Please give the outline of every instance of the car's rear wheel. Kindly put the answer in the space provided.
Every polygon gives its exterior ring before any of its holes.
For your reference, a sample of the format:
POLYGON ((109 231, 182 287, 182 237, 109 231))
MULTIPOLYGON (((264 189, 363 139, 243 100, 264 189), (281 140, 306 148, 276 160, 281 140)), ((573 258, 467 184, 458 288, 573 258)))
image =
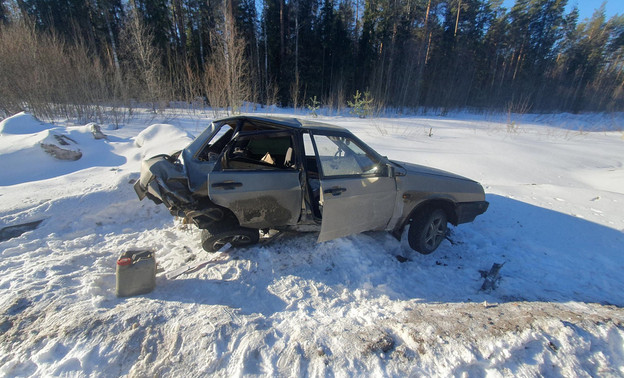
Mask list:
POLYGON ((446 236, 447 230, 447 223, 448 219, 445 211, 439 208, 435 208, 426 212, 420 216, 412 220, 408 233, 408 241, 411 248, 422 254, 429 254, 435 251, 446 236))
POLYGON ((256 244, 259 240, 259 230, 250 228, 245 228, 229 222, 212 224, 208 229, 202 230, 202 246, 205 251, 210 252, 216 252, 229 242, 234 247, 241 247, 256 244))

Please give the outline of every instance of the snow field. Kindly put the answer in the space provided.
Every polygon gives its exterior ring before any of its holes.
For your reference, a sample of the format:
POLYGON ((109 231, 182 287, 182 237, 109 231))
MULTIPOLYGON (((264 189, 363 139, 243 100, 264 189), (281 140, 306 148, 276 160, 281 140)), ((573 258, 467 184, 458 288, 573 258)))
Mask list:
POLYGON ((340 117, 319 117, 324 121, 347 127, 381 153, 389 157, 444 169, 478 180, 485 186, 490 209, 473 223, 454 227, 451 240, 427 257, 410 251, 404 236, 400 242, 385 233, 371 232, 317 244, 315 234, 293 234, 266 245, 216 255, 214 264, 170 281, 164 273, 192 260, 205 258, 197 229, 172 218, 164 206, 138 200, 131 186, 138 177, 141 159, 181 148, 203 129, 196 120, 180 115, 165 123, 136 121, 118 130, 105 130, 107 140, 93 140, 86 127, 65 128, 38 122, 23 113, 0 123, 0 158, 5 164, 0 179, 0 227, 44 219, 41 227, 0 244, 0 374, 10 376, 40 375, 115 376, 279 375, 466 376, 623 376, 624 368, 624 284, 622 280, 624 233, 624 144, 621 117, 525 116, 516 131, 508 131, 507 122, 482 116, 381 118, 369 120, 340 117), (124 250, 146 248, 154 250, 159 267, 156 289, 150 294, 128 298, 115 298, 115 260, 124 250), (53 131, 68 134, 78 142, 84 157, 74 162, 56 161, 37 145, 53 131), (489 294, 479 291, 482 281, 479 271, 504 262, 499 287, 489 294), (586 131, 601 123, 609 125, 611 131, 586 131), (410 259, 400 264, 396 255, 410 259))

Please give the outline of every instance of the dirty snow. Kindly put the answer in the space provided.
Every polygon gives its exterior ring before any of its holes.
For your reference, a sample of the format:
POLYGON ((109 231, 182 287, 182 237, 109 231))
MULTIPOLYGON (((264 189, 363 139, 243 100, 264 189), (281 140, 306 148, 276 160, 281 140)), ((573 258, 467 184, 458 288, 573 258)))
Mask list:
POLYGON ((141 158, 182 148, 208 125, 213 113, 192 116, 181 111, 160 121, 138 115, 119 130, 104 129, 107 139, 94 140, 87 125, 45 124, 23 113, 0 122, 0 228, 43 219, 41 227, 0 243, 0 375, 145 376, 339 375, 414 376, 624 376, 624 166, 623 115, 481 115, 458 113, 442 117, 429 115, 366 119, 323 115, 317 119, 346 127, 387 157, 448 170, 482 182, 491 208, 473 223, 454 227, 450 242, 445 240, 436 252, 425 257, 410 251, 405 239, 400 242, 383 232, 372 232, 317 244, 315 234, 289 235, 270 244, 214 255, 215 263, 171 281, 164 274, 192 260, 205 258, 198 230, 172 218, 164 207, 138 200, 131 185, 138 177, 141 158), (154 249, 159 267, 156 289, 150 294, 123 299, 115 297, 115 260, 124 250, 154 249), (84 157, 74 162, 56 160, 43 152, 38 144, 52 132, 63 132, 78 142, 84 157), (490 293, 481 292, 481 270, 489 270, 493 263, 504 263, 498 288, 490 293))

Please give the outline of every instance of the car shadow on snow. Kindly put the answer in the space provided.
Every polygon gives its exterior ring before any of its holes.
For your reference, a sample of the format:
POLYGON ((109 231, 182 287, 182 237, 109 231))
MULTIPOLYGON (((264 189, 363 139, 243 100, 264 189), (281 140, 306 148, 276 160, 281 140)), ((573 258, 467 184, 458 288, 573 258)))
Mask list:
POLYGON ((624 284, 620 277, 624 266, 624 256, 621 252, 621 247, 624 243, 624 233, 619 230, 586 220, 574 215, 562 213, 529 204, 511 198, 490 194, 486 196, 490 204, 490 209, 473 224, 458 227, 458 235, 465 243, 450 247, 454 249, 466 247, 468 253, 463 259, 474 256, 470 265, 481 270, 489 270, 491 263, 506 263, 501 270, 502 279, 491 295, 500 300, 531 300, 565 302, 571 301, 592 302, 624 306, 624 284))
POLYGON ((587 302, 624 306, 624 284, 620 278, 624 262, 620 249, 624 242, 624 233, 574 216, 553 211, 501 196, 489 194, 486 199, 490 202, 490 209, 473 223, 453 228, 449 241, 445 241, 432 255, 421 255, 410 250, 404 235, 400 243, 386 232, 371 232, 316 244, 316 234, 294 234, 267 245, 235 250, 227 261, 208 266, 195 278, 161 279, 156 294, 160 299, 203 304, 224 305, 239 309, 244 313, 260 313, 267 315, 295 306, 315 306, 320 301, 334 301, 357 302, 386 297, 391 300, 413 300, 426 303, 453 302, 512 302, 516 301, 587 302), (488 292, 480 290, 483 283, 482 270, 489 270, 493 263, 504 263, 495 289, 488 292), (403 263, 397 256, 408 258, 403 263))
POLYGON ((268 273, 269 268, 262 259, 257 258, 256 248, 236 249, 229 254, 218 257, 206 267, 197 270, 200 276, 192 277, 180 276, 174 279, 167 279, 164 275, 157 277, 157 286, 155 291, 149 295, 161 300, 204 305, 219 305, 240 310, 244 314, 258 313, 268 317, 287 308, 287 303, 276 294, 274 276, 268 273))
POLYGON ((404 264, 407 269, 413 268, 418 273, 409 272, 403 278, 408 282, 400 293, 429 302, 447 301, 452 302, 487 301, 508 302, 514 301, 585 302, 624 306, 624 284, 620 278, 624 263, 621 247, 624 243, 624 232, 571 215, 543 208, 510 198, 488 193, 489 209, 472 223, 453 228, 449 239, 453 242, 445 241, 432 255, 421 255, 410 251, 405 239, 401 243, 411 261, 404 264), (481 291, 484 280, 481 272, 490 270, 494 264, 503 264, 494 291, 481 291))

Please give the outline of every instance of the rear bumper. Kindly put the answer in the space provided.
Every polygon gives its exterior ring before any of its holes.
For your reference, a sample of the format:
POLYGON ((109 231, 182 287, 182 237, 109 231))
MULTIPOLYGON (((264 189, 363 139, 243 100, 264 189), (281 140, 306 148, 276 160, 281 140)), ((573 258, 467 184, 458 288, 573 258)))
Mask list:
POLYGON ((147 188, 142 186, 140 180, 137 180, 134 185, 133 187, 136 193, 139 198, 139 200, 143 200, 146 196, 147 192, 147 188))
POLYGON ((457 223, 459 224, 471 222, 479 215, 484 213, 489 207, 489 202, 485 201, 478 201, 474 202, 466 202, 460 203, 456 205, 457 223))
POLYGON ((158 187, 153 179, 147 187, 143 186, 139 180, 134 185, 134 189, 136 193, 140 200, 142 200, 146 197, 148 198, 157 204, 163 203, 163 201, 159 186, 158 187))

